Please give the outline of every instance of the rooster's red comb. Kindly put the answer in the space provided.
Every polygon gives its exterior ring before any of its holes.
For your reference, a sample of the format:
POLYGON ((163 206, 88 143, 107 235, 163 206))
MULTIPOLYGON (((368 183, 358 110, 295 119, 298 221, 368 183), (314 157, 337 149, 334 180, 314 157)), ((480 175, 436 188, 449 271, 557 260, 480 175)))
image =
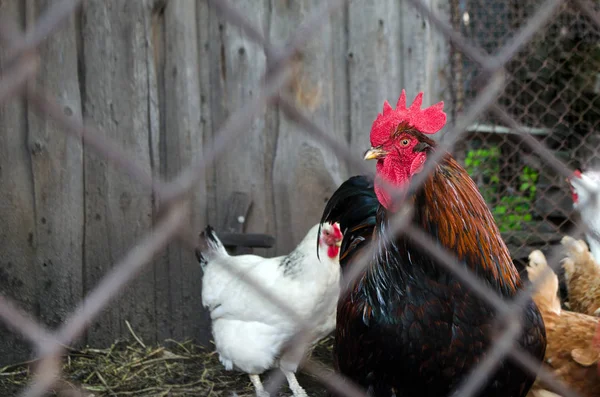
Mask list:
POLYGON ((423 91, 418 94, 409 108, 406 107, 406 94, 403 88, 395 109, 391 107, 388 101, 384 101, 383 110, 373 122, 371 132, 371 145, 378 146, 388 140, 391 134, 401 122, 405 122, 417 130, 425 134, 434 134, 440 130, 446 124, 446 115, 443 110, 444 105, 443 101, 421 110, 423 91))

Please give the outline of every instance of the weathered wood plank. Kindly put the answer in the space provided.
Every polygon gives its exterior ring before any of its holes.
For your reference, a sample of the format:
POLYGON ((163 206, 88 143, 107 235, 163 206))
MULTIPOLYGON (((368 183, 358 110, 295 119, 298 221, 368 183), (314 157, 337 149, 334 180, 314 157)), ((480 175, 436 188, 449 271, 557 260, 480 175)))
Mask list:
MULTIPOLYGON (((84 3, 82 28, 85 69, 84 121, 98 127, 102 134, 117 141, 137 162, 149 172, 151 168, 149 132, 151 128, 149 109, 149 91, 154 89, 155 82, 149 80, 152 61, 149 45, 151 9, 149 0, 131 2, 95 0, 84 3)), ((84 275, 86 292, 92 289, 111 267, 117 261, 130 250, 151 227, 153 210, 150 192, 117 168, 111 165, 87 148, 84 153, 86 222, 85 227, 85 262, 84 275)), ((151 267, 147 267, 136 278, 91 326, 88 332, 88 342, 97 346, 110 345, 115 337, 127 333, 123 320, 128 320, 141 338, 152 342, 155 338, 154 274, 151 267)))
MULTIPOLYGON (((284 113, 280 113, 276 154, 273 166, 273 180, 275 209, 277 226, 276 241, 277 253, 285 253, 293 249, 311 227, 319 221, 326 201, 343 180, 346 171, 331 150, 320 142, 307 136, 304 129, 287 118, 284 113)), ((298 108, 342 144, 347 144, 347 131, 340 130, 332 122, 336 119, 333 92, 333 77, 332 70, 336 67, 344 67, 343 62, 336 65, 330 55, 332 51, 332 32, 330 23, 327 21, 319 27, 319 31, 301 52, 299 61, 295 66, 294 77, 285 94, 290 97, 298 108)), ((271 19, 270 38, 271 42, 281 45, 285 44, 300 23, 323 3, 319 1, 284 2, 273 0, 271 4, 273 14, 271 19)))
POLYGON ((248 194, 241 192, 233 192, 228 199, 226 215, 224 219, 222 230, 231 233, 236 232, 241 234, 244 230, 245 219, 253 201, 248 194))
MULTIPOLYGON (((196 1, 190 0, 168 2, 164 11, 164 66, 161 70, 164 86, 161 91, 164 115, 164 122, 161 134, 161 145, 163 149, 160 161, 162 174, 168 179, 172 179, 184 169, 200 159, 205 148, 204 143, 205 128, 200 119, 204 116, 201 108, 200 83, 198 73, 198 35, 196 23, 196 1)), ((189 337, 198 337, 206 328, 205 320, 197 315, 202 312, 201 291, 201 269, 192 251, 175 241, 167 249, 166 262, 162 264, 162 268, 157 268, 157 309, 161 312, 158 331, 159 339, 170 337, 182 338, 189 337)), ((206 191, 204 177, 194 189, 194 200, 192 215, 187 226, 195 231, 203 227, 206 222, 206 191)))
MULTIPOLYGON (((219 31, 215 13, 211 8, 210 3, 205 1, 196 2, 196 20, 197 26, 199 59, 197 69, 200 81, 200 108, 201 116, 200 121, 204 130, 204 143, 203 154, 208 152, 209 144, 213 129, 213 112, 212 99, 214 67, 218 67, 218 63, 212 57, 216 48, 220 48, 220 44, 216 39, 219 31)), ((205 211, 205 222, 212 222, 216 225, 217 217, 216 181, 213 165, 208 165, 205 174, 205 189, 200 205, 205 211)), ((201 328, 200 334, 192 335, 200 343, 209 344, 212 337, 210 327, 210 313, 202 308, 194 313, 195 319, 201 328)), ((201 297, 201 279, 197 279, 196 284, 197 292, 201 297)), ((206 224, 201 224, 196 228, 197 233, 204 228, 206 224)), ((194 265, 200 267, 194 257, 194 265)))
MULTIPOLYGON (((207 153, 212 141, 213 129, 213 121, 216 111, 223 112, 222 106, 218 107, 213 106, 213 98, 220 98, 214 91, 222 92, 222 82, 215 89, 217 82, 212 80, 219 77, 220 64, 215 57, 220 53, 221 44, 219 27, 221 23, 216 12, 208 1, 201 1, 196 4, 197 9, 196 16, 199 58, 197 71, 200 79, 200 96, 201 122, 205 132, 205 149, 207 153)), ((205 173, 205 185, 206 191, 203 200, 203 206, 206 210, 207 222, 213 225, 218 225, 216 187, 217 183, 213 164, 209 164, 205 173)), ((197 233, 206 226, 201 225, 197 233)))
MULTIPOLYGON (((401 4, 401 22, 402 30, 399 36, 394 37, 401 37, 402 48, 401 53, 401 65, 402 69, 401 80, 409 98, 413 98, 420 91, 424 91, 423 108, 443 100, 448 118, 448 125, 452 122, 451 118, 452 114, 451 93, 450 54, 449 41, 428 19, 417 12, 413 5, 404 0, 401 4)), ((443 21, 449 21, 450 15, 450 3, 445 0, 426 0, 425 3, 432 12, 443 21)), ((439 134, 434 135, 435 139, 443 137, 443 131, 439 134)))
POLYGON ((264 234, 248 233, 238 233, 216 232, 225 247, 238 247, 261 248, 271 248, 275 242, 275 238, 272 236, 264 234))
MULTIPOLYGON (((248 194, 241 192, 233 192, 228 200, 227 209, 223 223, 220 229, 230 233, 236 233, 240 234, 244 232, 246 221, 252 202, 250 197, 248 194)), ((248 254, 252 252, 252 249, 247 246, 238 246, 236 245, 229 250, 232 255, 237 255, 248 254)))
MULTIPOLYGON (((36 292, 37 280, 36 275, 39 269, 35 264, 35 232, 36 222, 34 208, 29 148, 26 144, 27 138, 27 115, 24 100, 20 97, 9 100, 0 106, 0 125, 2 129, 0 136, 0 206, 0 243, 2 247, 2 255, 0 259, 0 293, 17 301, 22 308, 37 317, 39 304, 36 292)), ((7 329, 3 322, 0 323, 0 366, 27 357, 31 350, 28 344, 24 343, 15 331, 7 329)), ((16 21, 24 21, 23 7, 20 0, 7 0, 0 3, 0 14, 11 18, 16 21)), ((0 79, 8 66, 5 55, 5 48, 0 47, 0 79)))
MULTIPOLYGON (((166 149, 164 140, 166 103, 165 67, 166 59, 165 17, 165 3, 163 6, 154 8, 151 22, 153 58, 157 84, 157 106, 158 112, 157 116, 158 128, 151 129, 151 153, 152 165, 154 172, 162 176, 166 173, 165 166, 166 149)), ((166 250, 156 257, 153 264, 155 276, 155 303, 157 340, 161 341, 176 336, 175 328, 181 334, 179 319, 174 319, 174 314, 179 313, 177 308, 172 307, 172 291, 170 279, 169 253, 170 243, 166 250)), ((156 221, 159 211, 159 204, 157 198, 154 202, 154 212, 153 217, 156 221)))
MULTIPOLYGON (((272 149, 276 135, 276 131, 266 129, 265 110, 247 126, 246 130, 228 145, 227 149, 218 154, 212 168, 213 176, 216 220, 210 219, 211 224, 222 225, 227 212, 227 200, 232 191, 243 191, 250 194, 253 205, 246 220, 246 231, 270 233, 275 230, 275 219, 273 215, 272 186, 272 149)), ((246 37, 242 29, 234 25, 224 22, 220 16, 211 20, 210 58, 212 62, 210 81, 211 86, 212 142, 217 140, 216 132, 233 112, 240 108, 260 90, 261 77, 265 69, 265 56, 261 47, 246 37)), ((266 0, 240 0, 235 2, 235 6, 256 26, 265 31, 269 10, 266 0)))
MULTIPOLYGON (((394 108, 402 88, 406 85, 402 78, 402 66, 404 62, 401 58, 402 42, 401 10, 401 2, 394 0, 381 0, 374 2, 366 2, 358 0, 350 0, 349 5, 348 32, 348 57, 350 108, 350 143, 353 153, 357 156, 361 156, 370 145, 369 134, 373 121, 382 110, 384 100, 388 100, 394 108)), ((414 97, 418 93, 411 88, 407 90, 407 97, 414 97)), ((367 164, 374 170, 375 166, 374 161, 367 164)))
MULTIPOLYGON (((83 195, 83 154, 82 141, 69 136, 50 119, 39 116, 32 111, 28 111, 28 137, 27 142, 31 156, 36 224, 35 234, 36 256, 33 266, 37 269, 37 298, 40 303, 40 317, 48 326, 57 327, 75 307, 82 297, 82 267, 83 257, 82 246, 84 218, 83 195)), ((81 103, 77 64, 77 49, 75 21, 76 16, 72 15, 60 30, 56 31, 51 40, 46 41, 40 48, 41 68, 35 83, 39 88, 56 96, 66 115, 81 120, 81 103)), ((31 29, 39 16, 52 2, 27 0, 27 24, 31 29)))
MULTIPOLYGON (((157 90, 150 90, 149 114, 150 152, 151 166, 155 174, 162 176, 164 172, 163 166, 164 150, 164 145, 161 139, 162 132, 165 128, 165 105, 164 101, 165 97, 164 71, 165 63, 165 22, 164 17, 165 3, 156 3, 152 13, 150 31, 151 48, 154 62, 149 69, 150 81, 156 81, 157 90)), ((152 264, 155 277, 155 289, 156 337, 159 342, 173 336, 172 329, 174 325, 170 300, 171 289, 168 275, 169 271, 169 254, 168 247, 156 257, 152 264)), ((158 197, 153 197, 153 217, 154 223, 160 215, 158 197)))
MULTIPOLYGON (((332 124, 336 131, 336 136, 345 140, 339 139, 339 142, 344 144, 350 149, 351 128, 350 127, 350 108, 348 63, 349 59, 348 36, 348 28, 349 6, 347 2, 338 11, 331 15, 330 23, 331 31, 331 48, 332 68, 332 98, 333 103, 332 124)), ((344 166, 340 168, 340 176, 342 179, 338 185, 342 183, 348 177, 356 174, 356 170, 352 170, 350 166, 340 158, 339 161, 344 166)))

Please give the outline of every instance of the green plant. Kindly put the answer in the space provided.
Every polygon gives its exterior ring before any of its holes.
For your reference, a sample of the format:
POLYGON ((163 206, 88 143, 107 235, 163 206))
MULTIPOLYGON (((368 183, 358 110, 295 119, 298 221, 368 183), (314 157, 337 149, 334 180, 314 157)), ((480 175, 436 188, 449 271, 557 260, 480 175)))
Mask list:
POLYGON ((523 167, 519 176, 518 194, 509 194, 501 183, 500 176, 500 150, 497 146, 490 148, 469 150, 464 161, 466 170, 478 185, 485 201, 490 205, 492 212, 501 232, 522 229, 525 223, 532 221, 531 205, 535 197, 537 180, 539 175, 538 171, 528 166, 523 167))
POLYGON ((485 200, 488 204, 494 201, 497 191, 496 187, 500 182, 499 174, 500 172, 500 151, 498 147, 492 147, 488 149, 477 149, 468 151, 465 160, 465 168, 472 178, 476 181, 485 200))

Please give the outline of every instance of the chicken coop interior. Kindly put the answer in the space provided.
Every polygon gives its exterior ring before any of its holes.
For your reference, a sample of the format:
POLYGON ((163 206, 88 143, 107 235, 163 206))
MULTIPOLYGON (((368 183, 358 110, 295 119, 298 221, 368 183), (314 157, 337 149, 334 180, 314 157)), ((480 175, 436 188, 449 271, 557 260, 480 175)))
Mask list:
POLYGON ((132 0, 0 0, 0 387, 0 396, 124 396, 390 397, 437 396, 592 397, 600 394, 600 200, 593 192, 600 184, 600 5, 597 0, 132 0), (309 346, 302 364, 296 347, 309 346), (516 323, 511 342, 504 341, 516 323))

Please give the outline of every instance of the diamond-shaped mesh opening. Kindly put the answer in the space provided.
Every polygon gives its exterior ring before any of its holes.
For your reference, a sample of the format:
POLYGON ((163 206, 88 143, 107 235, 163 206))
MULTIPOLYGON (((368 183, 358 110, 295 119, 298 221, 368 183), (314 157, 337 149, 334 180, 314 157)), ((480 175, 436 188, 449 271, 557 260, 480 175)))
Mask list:
MULTIPOLYGON (((595 131, 600 121, 600 45, 600 31, 585 15, 568 5, 562 5, 556 18, 546 28, 537 32, 534 37, 507 65, 507 85, 497 102, 523 129, 534 136, 570 167, 577 168, 597 165, 600 160, 598 146, 600 139, 595 131)), ((545 250, 557 243, 562 233, 573 225, 574 220, 568 184, 521 140, 518 134, 492 113, 487 113, 472 126, 459 157, 479 186, 497 221, 514 259, 522 265, 533 248, 545 250)), ((454 16, 454 21, 460 20, 460 29, 472 44, 480 46, 493 55, 514 36, 540 6, 541 1, 509 2, 476 0, 459 3, 459 16, 454 16)), ((457 88, 458 97, 465 97, 464 109, 468 109, 473 99, 487 82, 487 76, 481 73, 476 64, 463 56, 464 80, 462 86, 457 88)))

